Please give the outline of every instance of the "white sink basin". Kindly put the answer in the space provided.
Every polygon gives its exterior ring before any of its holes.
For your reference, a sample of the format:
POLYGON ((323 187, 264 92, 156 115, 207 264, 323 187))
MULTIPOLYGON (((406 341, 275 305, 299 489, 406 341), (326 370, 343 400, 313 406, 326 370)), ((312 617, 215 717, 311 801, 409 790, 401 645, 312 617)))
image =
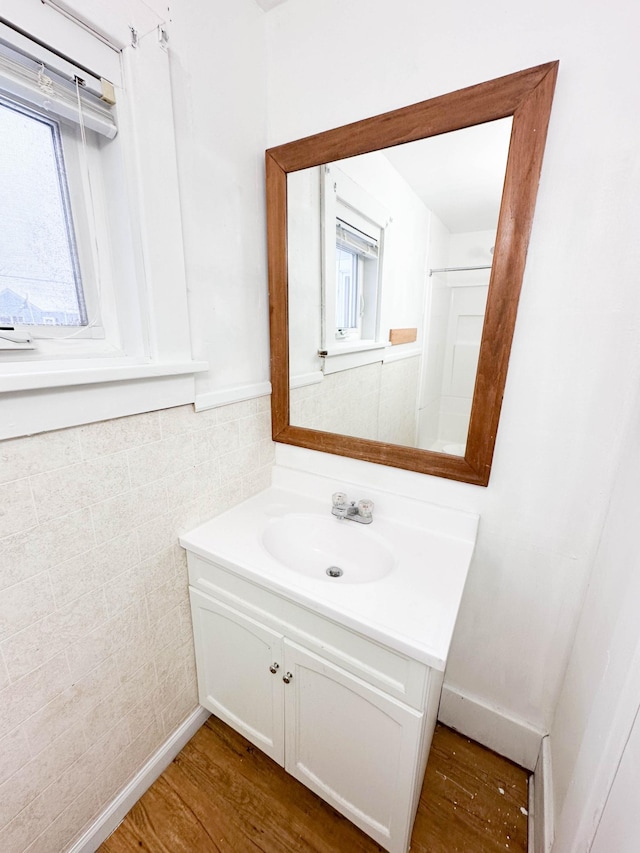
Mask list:
POLYGON ((355 522, 311 514, 295 513, 271 520, 262 532, 262 543, 270 555, 290 569, 303 575, 333 583, 367 583, 378 580, 388 574, 394 568, 395 556, 389 544, 368 527, 355 522))
POLYGON ((218 595, 219 589, 207 579, 209 564, 278 594, 434 668, 443 671, 476 538, 478 516, 373 489, 350 486, 350 493, 368 495, 376 505, 373 523, 365 525, 331 516, 331 494, 342 489, 343 483, 305 474, 302 484, 295 472, 274 468, 274 478, 284 479, 286 485, 274 485, 180 537, 181 544, 190 551, 189 569, 191 586, 218 595), (334 566, 344 571, 341 577, 331 578, 325 571, 334 566))

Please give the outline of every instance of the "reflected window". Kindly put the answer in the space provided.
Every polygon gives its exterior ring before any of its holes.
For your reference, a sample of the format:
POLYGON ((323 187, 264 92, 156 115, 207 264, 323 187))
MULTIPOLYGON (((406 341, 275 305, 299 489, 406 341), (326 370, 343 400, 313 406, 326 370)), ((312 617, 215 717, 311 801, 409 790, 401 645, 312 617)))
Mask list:
POLYGON ((338 218, 336 222, 336 309, 335 336, 337 340, 358 339, 363 338, 363 328, 375 328, 375 315, 377 303, 378 263, 378 238, 355 227, 345 220, 338 218))

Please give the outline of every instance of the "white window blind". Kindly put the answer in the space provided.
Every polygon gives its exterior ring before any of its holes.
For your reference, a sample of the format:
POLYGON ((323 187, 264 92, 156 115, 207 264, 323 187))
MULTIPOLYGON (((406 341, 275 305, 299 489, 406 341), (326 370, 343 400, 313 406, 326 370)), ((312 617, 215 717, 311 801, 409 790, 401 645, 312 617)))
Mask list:
POLYGON ((353 250, 360 255, 373 258, 377 258, 378 254, 378 240, 354 227, 337 217, 336 222, 336 238, 337 242, 353 250))
POLYGON ((112 88, 108 82, 92 76, 83 69, 78 69, 66 79, 49 66, 4 44, 0 33, 0 89, 8 95, 18 98, 37 109, 63 120, 84 126, 110 139, 116 137, 117 129, 113 108, 94 93, 99 92, 103 98, 111 98, 112 88), (71 77, 78 77, 78 85, 71 77))

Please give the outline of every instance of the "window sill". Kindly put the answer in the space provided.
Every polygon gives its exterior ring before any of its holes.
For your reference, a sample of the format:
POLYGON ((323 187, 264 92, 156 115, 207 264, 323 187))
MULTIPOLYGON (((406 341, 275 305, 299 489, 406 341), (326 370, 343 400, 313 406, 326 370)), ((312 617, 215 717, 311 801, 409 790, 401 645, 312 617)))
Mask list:
POLYGON ((360 345, 349 344, 343 349, 336 349, 332 347, 322 359, 323 364, 322 371, 326 375, 383 361, 385 357, 385 351, 390 345, 386 343, 379 343, 372 341, 360 342, 360 345))
POLYGON ((92 384, 191 374, 208 370, 208 363, 199 361, 153 362, 142 362, 114 364, 112 359, 104 359, 109 363, 100 365, 83 363, 70 366, 68 362, 63 365, 59 363, 45 369, 33 370, 33 363, 14 364, 7 370, 2 370, 0 377, 0 394, 18 392, 92 384))
POLYGON ((347 341, 342 344, 333 344, 325 350, 321 350, 320 353, 323 357, 329 358, 372 350, 378 350, 386 348, 391 345, 387 342, 380 342, 372 340, 359 340, 351 342, 347 341))
POLYGON ((64 366, 56 365, 56 370, 40 368, 37 372, 11 372, 0 376, 0 440, 56 430, 194 403, 195 396, 195 374, 207 369, 207 363, 194 361, 146 362, 112 364, 64 366))

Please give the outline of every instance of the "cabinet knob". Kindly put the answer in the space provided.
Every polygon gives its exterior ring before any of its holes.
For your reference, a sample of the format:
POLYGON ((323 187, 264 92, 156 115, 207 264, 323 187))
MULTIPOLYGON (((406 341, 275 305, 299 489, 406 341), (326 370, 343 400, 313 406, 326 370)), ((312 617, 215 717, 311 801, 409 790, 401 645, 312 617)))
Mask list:
POLYGON ((279 663, 275 662, 269 667, 270 673, 275 674, 279 668, 279 663))
POLYGON ((291 672, 287 672, 283 677, 283 679, 284 683, 288 684, 292 680, 293 676, 291 672))

